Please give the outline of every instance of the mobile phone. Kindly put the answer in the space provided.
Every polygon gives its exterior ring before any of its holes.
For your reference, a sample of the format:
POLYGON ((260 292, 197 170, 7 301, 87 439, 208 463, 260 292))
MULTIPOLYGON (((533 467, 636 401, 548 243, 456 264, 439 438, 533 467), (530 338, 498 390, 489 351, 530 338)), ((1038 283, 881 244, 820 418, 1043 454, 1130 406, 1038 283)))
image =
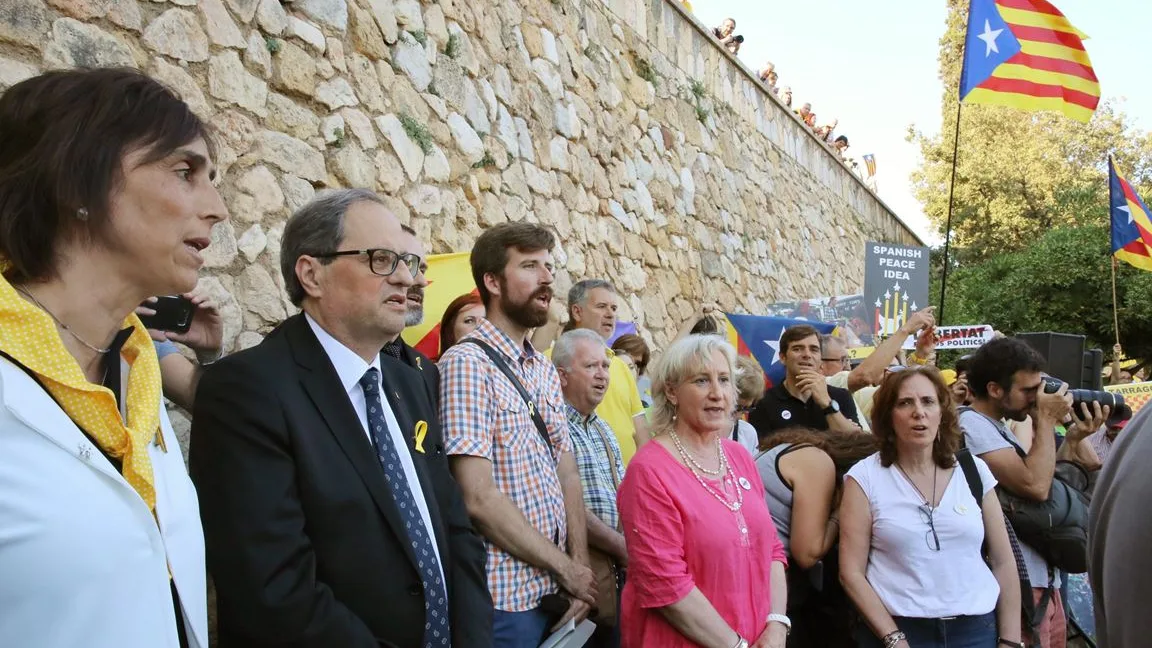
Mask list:
POLYGON ((155 303, 144 302, 141 306, 154 310, 156 314, 149 316, 139 316, 146 328, 178 333, 186 333, 191 325, 195 309, 195 305, 187 298, 180 296, 160 296, 155 303))

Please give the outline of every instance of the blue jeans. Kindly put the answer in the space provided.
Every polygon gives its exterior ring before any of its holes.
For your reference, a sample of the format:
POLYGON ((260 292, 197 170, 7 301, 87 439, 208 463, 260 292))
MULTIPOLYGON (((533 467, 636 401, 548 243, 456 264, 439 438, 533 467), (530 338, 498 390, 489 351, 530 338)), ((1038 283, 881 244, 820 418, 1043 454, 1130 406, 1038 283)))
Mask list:
MULTIPOLYGON (((963 616, 940 619, 901 617, 893 617, 897 626, 906 636, 908 644, 914 648, 996 648, 998 637, 995 612, 977 616, 963 616)), ((883 642, 877 638, 862 624, 857 636, 858 645, 862 648, 874 648, 883 646, 883 642)))
POLYGON ((494 637, 493 648, 538 648, 543 641, 548 635, 549 625, 547 615, 539 608, 521 612, 513 612, 498 610, 494 611, 493 635, 494 637))

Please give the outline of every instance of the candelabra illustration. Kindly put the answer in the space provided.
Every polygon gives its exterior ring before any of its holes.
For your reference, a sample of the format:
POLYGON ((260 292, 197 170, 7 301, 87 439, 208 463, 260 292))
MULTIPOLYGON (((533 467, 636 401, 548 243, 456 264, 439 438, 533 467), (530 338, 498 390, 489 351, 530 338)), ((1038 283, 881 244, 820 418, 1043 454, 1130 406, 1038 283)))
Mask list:
MULTIPOLYGON (((896 332, 908 319, 909 307, 909 298, 907 292, 901 292, 902 288, 899 282, 896 282, 892 288, 883 294, 883 301, 878 297, 875 303, 875 330, 877 335, 888 336, 896 332)), ((911 308, 914 313, 917 309, 916 302, 912 302, 911 308)))

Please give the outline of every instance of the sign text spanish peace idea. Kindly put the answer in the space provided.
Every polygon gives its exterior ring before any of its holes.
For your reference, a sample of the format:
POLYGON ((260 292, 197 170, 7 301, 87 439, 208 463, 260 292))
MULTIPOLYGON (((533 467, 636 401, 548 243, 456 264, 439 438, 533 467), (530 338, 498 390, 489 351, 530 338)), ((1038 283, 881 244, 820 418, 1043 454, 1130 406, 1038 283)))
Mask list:
POLYGON ((907 246, 888 243, 867 242, 865 252, 865 273, 864 302, 872 314, 871 320, 873 332, 879 335, 890 335, 898 330, 911 314, 929 305, 929 249, 925 247, 907 246))

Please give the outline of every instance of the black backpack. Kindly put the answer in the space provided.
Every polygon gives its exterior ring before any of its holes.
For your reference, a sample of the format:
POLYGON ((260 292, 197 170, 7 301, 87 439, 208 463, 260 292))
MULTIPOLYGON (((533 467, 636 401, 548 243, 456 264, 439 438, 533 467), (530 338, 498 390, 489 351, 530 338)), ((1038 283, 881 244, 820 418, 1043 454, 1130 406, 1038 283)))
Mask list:
MULTIPOLYGON (((1079 465, 1061 460, 1057 465, 1047 501, 1040 502, 1017 496, 1003 487, 997 486, 998 497, 1007 518, 1020 540, 1040 553, 1052 567, 1068 573, 1086 573, 1088 566, 1088 510, 1090 499, 1084 489, 1088 482, 1086 473, 1079 465)), ((1000 422, 980 414, 994 424, 997 430, 1022 459, 1028 456, 1019 445, 1010 438, 1000 422)), ((961 407, 960 412, 976 409, 961 407)))

